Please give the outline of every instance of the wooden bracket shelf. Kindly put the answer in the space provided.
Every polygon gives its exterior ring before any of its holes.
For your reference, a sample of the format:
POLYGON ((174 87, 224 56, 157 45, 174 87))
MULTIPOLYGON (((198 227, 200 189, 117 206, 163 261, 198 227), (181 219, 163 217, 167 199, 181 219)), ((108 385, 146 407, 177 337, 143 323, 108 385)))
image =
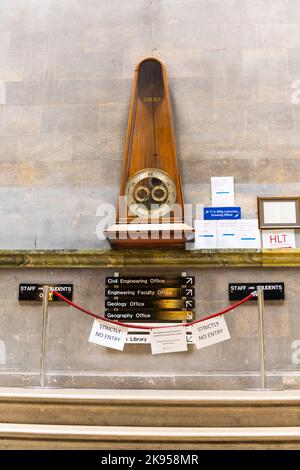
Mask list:
POLYGON ((91 250, 0 250, 0 268, 9 268, 13 269, 20 268, 89 268, 93 269, 120 268, 130 267, 137 268, 157 267, 159 266, 168 268, 172 267, 202 269, 209 268, 252 267, 300 267, 300 249, 276 250, 196 250, 190 251, 170 249, 122 250, 91 250))

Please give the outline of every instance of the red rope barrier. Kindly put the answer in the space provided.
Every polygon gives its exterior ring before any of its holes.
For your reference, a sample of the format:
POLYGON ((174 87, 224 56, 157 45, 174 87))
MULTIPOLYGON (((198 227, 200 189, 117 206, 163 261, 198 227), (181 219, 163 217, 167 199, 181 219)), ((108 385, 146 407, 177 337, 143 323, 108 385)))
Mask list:
POLYGON ((116 320, 111 320, 104 317, 99 316, 88 310, 74 303, 55 290, 51 290, 56 296, 71 306, 82 312, 95 318, 103 321, 128 328, 147 330, 150 330, 160 328, 160 329, 165 328, 184 326, 190 326, 204 321, 213 318, 223 315, 243 304, 255 295, 255 292, 253 292, 240 301, 220 312, 213 314, 202 319, 196 320, 192 322, 188 323, 182 323, 170 326, 171 325, 157 327, 143 326, 115 321, 116 320))

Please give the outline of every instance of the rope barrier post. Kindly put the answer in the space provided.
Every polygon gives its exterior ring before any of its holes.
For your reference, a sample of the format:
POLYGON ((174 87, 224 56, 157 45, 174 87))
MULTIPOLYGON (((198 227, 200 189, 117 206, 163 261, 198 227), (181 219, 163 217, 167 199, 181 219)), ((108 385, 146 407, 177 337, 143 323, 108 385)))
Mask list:
POLYGON ((258 300, 258 314, 259 336, 259 347, 260 369, 260 381, 261 389, 266 389, 266 381, 265 358, 265 350, 264 327, 264 290, 263 286, 258 286, 257 292, 258 300))
POLYGON ((43 321, 42 330, 41 351, 40 374, 40 386, 43 387, 45 386, 45 371, 46 349, 46 340, 47 332, 48 312, 49 290, 49 286, 45 285, 43 287, 43 292, 42 313, 43 321))

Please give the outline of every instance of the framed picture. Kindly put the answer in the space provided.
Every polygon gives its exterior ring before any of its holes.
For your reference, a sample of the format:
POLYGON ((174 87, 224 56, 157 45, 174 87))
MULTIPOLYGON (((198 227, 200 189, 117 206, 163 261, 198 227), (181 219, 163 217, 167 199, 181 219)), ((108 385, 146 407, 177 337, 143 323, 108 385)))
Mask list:
POLYGON ((293 228, 300 228, 300 197, 257 197, 258 209, 259 229, 293 228))

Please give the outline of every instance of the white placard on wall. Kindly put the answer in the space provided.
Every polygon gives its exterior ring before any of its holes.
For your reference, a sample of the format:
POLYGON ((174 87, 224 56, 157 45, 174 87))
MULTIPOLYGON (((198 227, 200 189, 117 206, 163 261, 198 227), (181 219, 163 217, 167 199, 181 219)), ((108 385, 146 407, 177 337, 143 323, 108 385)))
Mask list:
POLYGON ((213 207, 235 207, 234 196, 234 178, 231 176, 227 177, 211 177, 211 182, 212 204, 213 207))
POLYGON ((187 351, 186 328, 179 326, 181 327, 169 328, 152 329, 150 332, 151 342, 151 346, 152 354, 156 354, 176 352, 187 351))
POLYGON ((193 339, 197 349, 201 349, 214 344, 225 341, 231 338, 224 316, 221 316, 214 318, 197 323, 192 325, 192 329, 193 339))
POLYGON ((296 201, 263 201, 264 213, 264 223, 267 224, 296 224, 296 201))
POLYGON ((218 220, 217 223, 217 247, 221 249, 224 248, 239 248, 240 229, 240 225, 239 220, 218 220))
POLYGON ((296 246, 295 238, 295 234, 294 230, 290 229, 285 230, 281 229, 282 230, 262 230, 263 248, 270 249, 291 248, 295 248, 296 246))
POLYGON ((89 342, 101 345, 110 348, 116 349, 122 351, 124 347, 125 342, 128 329, 126 327, 120 326, 107 322, 100 320, 95 319, 92 328, 89 339, 89 342))
POLYGON ((195 220, 194 224, 195 230, 195 234, 194 249, 217 249, 217 221, 213 220, 214 221, 208 220, 195 220))
POLYGON ((248 249, 252 248, 259 249, 261 246, 261 237, 257 219, 240 219, 239 240, 239 248, 243 248, 248 249))

